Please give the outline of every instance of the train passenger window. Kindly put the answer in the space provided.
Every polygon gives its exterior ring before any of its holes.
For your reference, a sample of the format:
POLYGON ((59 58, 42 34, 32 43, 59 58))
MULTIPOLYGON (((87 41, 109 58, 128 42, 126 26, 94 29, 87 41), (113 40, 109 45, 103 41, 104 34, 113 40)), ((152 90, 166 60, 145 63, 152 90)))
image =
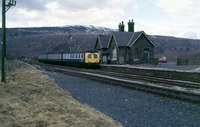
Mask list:
POLYGON ((96 54, 94 54, 94 58, 98 58, 98 55, 96 54))
POLYGON ((77 58, 75 53, 74 56, 75 60, 77 58))
POLYGON ((74 58, 73 57, 73 54, 70 54, 70 59, 74 58))
POLYGON ((84 54, 82 52, 81 57, 82 60, 84 58, 84 54))
POLYGON ((77 58, 80 59, 80 54, 77 54, 77 58))

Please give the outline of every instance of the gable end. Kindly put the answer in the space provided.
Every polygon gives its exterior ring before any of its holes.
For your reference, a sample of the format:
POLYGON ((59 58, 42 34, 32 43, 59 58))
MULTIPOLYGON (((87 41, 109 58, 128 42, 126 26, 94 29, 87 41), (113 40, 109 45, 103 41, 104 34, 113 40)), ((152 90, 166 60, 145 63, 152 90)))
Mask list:
POLYGON ((144 37, 147 38, 147 40, 154 46, 152 47, 156 47, 154 43, 152 41, 146 34, 143 30, 142 33, 134 40, 133 41, 129 46, 130 48, 134 43, 135 45, 135 43, 142 35, 146 36, 144 37))

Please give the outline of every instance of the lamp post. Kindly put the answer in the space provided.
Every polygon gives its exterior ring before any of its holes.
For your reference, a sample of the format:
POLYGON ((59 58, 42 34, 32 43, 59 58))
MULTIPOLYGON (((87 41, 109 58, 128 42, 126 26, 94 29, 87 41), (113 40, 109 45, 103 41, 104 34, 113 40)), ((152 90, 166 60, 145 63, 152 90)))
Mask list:
POLYGON ((9 9, 11 6, 16 6, 16 1, 14 0, 9 0, 8 4, 6 4, 6 0, 2 0, 2 82, 6 83, 6 13, 9 9))

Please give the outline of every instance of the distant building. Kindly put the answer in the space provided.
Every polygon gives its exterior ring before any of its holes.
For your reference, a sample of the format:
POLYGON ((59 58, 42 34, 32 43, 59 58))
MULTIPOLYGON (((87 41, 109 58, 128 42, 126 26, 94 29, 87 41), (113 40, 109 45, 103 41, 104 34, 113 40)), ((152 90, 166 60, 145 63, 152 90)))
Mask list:
POLYGON ((74 43, 73 41, 69 47, 69 51, 71 52, 82 51, 93 50, 93 46, 90 46, 91 43, 94 43, 95 38, 90 39, 92 38, 88 39, 86 39, 88 40, 80 43, 79 43, 77 39, 74 43))
POLYGON ((152 41, 146 34, 144 31, 134 32, 134 22, 129 20, 128 25, 128 32, 124 32, 124 26, 123 22, 119 24, 119 30, 118 32, 114 32, 113 31, 111 35, 99 35, 96 40, 95 49, 98 50, 101 56, 101 63, 121 64, 139 64, 144 63, 153 64, 154 62, 154 49, 155 45, 152 41))

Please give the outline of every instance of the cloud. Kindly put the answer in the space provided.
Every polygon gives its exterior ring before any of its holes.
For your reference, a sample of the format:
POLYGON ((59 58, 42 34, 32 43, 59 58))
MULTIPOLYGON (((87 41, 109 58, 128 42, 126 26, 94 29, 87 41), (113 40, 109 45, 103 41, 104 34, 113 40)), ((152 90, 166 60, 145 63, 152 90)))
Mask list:
MULTIPOLYGON (((162 20, 160 21, 159 27, 156 27, 155 31, 157 33, 168 35, 180 37, 199 38, 200 38, 200 27, 199 23, 200 19, 200 1, 196 0, 157 0, 153 3, 160 9, 160 12, 162 16, 162 20)), ((154 25, 156 26, 156 24, 153 24, 154 27, 154 25)))
POLYGON ((200 1, 196 0, 157 0, 155 3, 167 17, 173 18, 188 19, 188 18, 192 20, 199 19, 200 15, 200 8, 199 4, 200 6, 200 1))
POLYGON ((19 6, 12 8, 8 14, 8 20, 15 20, 16 22, 16 26, 13 24, 15 23, 10 21, 11 25, 12 26, 17 27, 18 24, 19 26, 19 22, 27 22, 22 24, 22 26, 26 27, 26 26, 30 27, 37 26, 53 26, 76 25, 93 25, 109 27, 113 28, 113 27, 117 28, 118 22, 128 17, 128 15, 125 11, 127 9, 122 7, 132 8, 132 11, 135 6, 134 2, 130 0, 123 1, 119 0, 103 0, 99 1, 95 0, 79 0, 81 1, 69 0, 36 0, 33 2, 27 3, 29 2, 22 2, 22 0, 20 0, 18 5, 19 6), (37 5, 39 6, 37 7, 33 7, 37 5))
POLYGON ((183 25, 169 24, 160 22, 159 24, 155 24, 140 20, 139 20, 135 22, 135 27, 136 31, 140 31, 142 30, 146 32, 147 34, 154 35, 172 36, 178 37, 185 38, 200 39, 200 26, 193 26, 191 25, 187 26, 183 25))
POLYGON ((28 10, 45 10, 44 1, 40 0, 16 0, 17 4, 17 8, 18 7, 28 10))
POLYGON ((189 31, 182 33, 182 35, 180 35, 180 37, 187 38, 197 39, 197 35, 196 32, 192 31, 189 31))
MULTIPOLYGON (((62 9, 66 10, 75 11, 86 10, 90 8, 104 8, 104 7, 108 2, 108 0, 100 0, 102 1, 96 0, 78 0, 80 1, 74 0, 60 0, 59 3, 61 8, 62 9)), ((58 2, 57 0, 51 0, 54 2, 58 2)))
POLYGON ((127 30, 127 24, 128 20, 133 18, 136 23, 135 26, 135 30, 138 31, 144 30, 148 34, 159 35, 182 36, 184 32, 192 31, 196 32, 198 38, 200 38, 200 27, 199 23, 200 19, 200 7, 196 5, 200 5, 200 1, 194 0, 134 0, 94 0, 30 0, 17 0, 17 6, 10 9, 7 13, 7 27, 30 27, 53 26, 78 25, 89 25, 102 26, 110 28, 117 29, 119 22, 124 21, 126 25, 125 29, 127 30), (149 8, 146 11, 145 8, 149 8))

